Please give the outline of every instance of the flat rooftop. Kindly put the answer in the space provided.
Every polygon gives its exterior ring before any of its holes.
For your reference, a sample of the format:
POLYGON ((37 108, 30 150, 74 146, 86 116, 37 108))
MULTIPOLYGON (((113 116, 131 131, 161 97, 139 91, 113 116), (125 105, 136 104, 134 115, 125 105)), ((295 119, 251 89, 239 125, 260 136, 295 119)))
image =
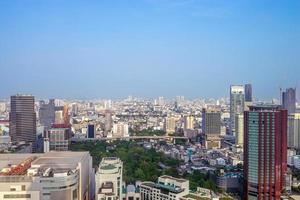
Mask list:
POLYGON ((50 167, 55 169, 56 168, 69 168, 71 169, 76 167, 78 163, 79 162, 83 160, 89 153, 87 152, 73 152, 67 151, 65 152, 50 152, 39 154, 0 154, 0 171, 1 169, 10 167, 12 165, 17 165, 19 164, 27 158, 32 157, 36 157, 36 158, 33 162, 32 160, 31 166, 34 165, 38 165, 42 168, 45 168, 50 167))

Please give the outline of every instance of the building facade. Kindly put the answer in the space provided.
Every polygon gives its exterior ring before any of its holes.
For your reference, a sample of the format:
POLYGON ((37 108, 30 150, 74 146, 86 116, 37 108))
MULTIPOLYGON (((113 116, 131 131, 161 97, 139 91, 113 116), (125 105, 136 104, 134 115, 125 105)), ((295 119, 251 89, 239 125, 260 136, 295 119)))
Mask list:
POLYGON ((49 146, 50 150, 59 151, 68 151, 69 149, 70 144, 70 140, 72 136, 70 128, 50 128, 46 137, 47 138, 49 138, 49 146))
POLYGON ((244 128, 245 132, 244 149, 244 170, 245 190, 244 188, 245 199, 280 199, 282 189, 284 188, 285 178, 287 167, 287 110, 281 110, 279 106, 267 105, 263 105, 259 106, 254 106, 250 107, 250 111, 245 111, 244 116, 244 128))
POLYGON ((242 85, 234 85, 230 86, 230 126, 231 132, 234 136, 235 134, 235 118, 237 114, 243 114, 244 110, 244 105, 245 97, 244 86, 242 85))
POLYGON ((205 146, 207 149, 220 148, 221 146, 221 141, 220 137, 221 131, 221 114, 219 111, 213 110, 209 110, 203 109, 202 112, 202 133, 204 134, 205 140, 205 146))
POLYGON ((141 200, 178 200, 182 197, 188 194, 189 194, 189 181, 185 179, 174 178, 174 177, 164 175, 158 178, 158 182, 157 183, 151 182, 142 182, 140 186, 141 200))
POLYGON ((245 84, 244 88, 245 90, 245 102, 252 102, 253 101, 252 90, 252 85, 250 84, 245 84))
POLYGON ((288 110, 288 114, 291 114, 296 112, 296 88, 287 88, 286 91, 282 92, 282 104, 283 108, 288 110))
POLYGON ((14 95, 16 96, 11 96, 11 109, 9 115, 9 133, 13 142, 22 142, 33 143, 33 147, 35 145, 36 139, 36 115, 34 107, 34 103, 35 101, 33 96, 29 95, 14 95))
POLYGON ((243 114, 240 114, 236 115, 235 123, 236 139, 236 144, 239 145, 243 146, 244 140, 244 116, 243 114))
POLYGON ((54 99, 50 99, 48 103, 43 102, 45 101, 40 101, 39 116, 39 120, 40 124, 46 128, 50 128, 53 123, 55 123, 55 101, 54 99))
POLYGON ((93 183, 92 159, 88 152, 50 152, 43 154, 18 154, 0 155, 1 164, 0 165, 0 199, 16 199, 39 200, 50 200, 54 199, 73 200, 83 200, 92 199, 94 194, 89 190, 93 183))
POLYGON ((95 190, 95 199, 98 200, 121 200, 123 195, 122 194, 122 185, 123 165, 122 161, 118 158, 114 157, 107 157, 103 158, 99 165, 98 169, 95 176, 95 181, 96 185, 95 190))
POLYGON ((293 113, 288 115, 288 136, 287 134, 288 140, 288 147, 291 148, 298 150, 300 149, 300 113, 293 113))

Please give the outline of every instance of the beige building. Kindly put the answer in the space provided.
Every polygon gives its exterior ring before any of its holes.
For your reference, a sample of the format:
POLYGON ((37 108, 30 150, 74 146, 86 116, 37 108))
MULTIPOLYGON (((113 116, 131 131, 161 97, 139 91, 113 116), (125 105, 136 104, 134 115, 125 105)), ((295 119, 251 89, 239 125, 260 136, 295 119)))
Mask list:
POLYGON ((175 133, 176 129, 176 118, 173 116, 168 116, 170 117, 166 117, 165 120, 165 128, 164 128, 167 135, 170 134, 175 133))
POLYGON ((207 109, 203 109, 202 112, 202 133, 204 134, 205 138, 205 144, 204 144, 207 149, 213 149, 220 148, 221 146, 221 137, 220 139, 221 131, 221 115, 220 111, 212 109, 206 110, 207 109))
POLYGON ((289 148, 300 149, 300 113, 293 113, 288 115, 288 133, 287 137, 288 145, 289 148))
POLYGON ((140 186, 141 200, 178 200, 182 197, 188 194, 189 194, 189 181, 185 179, 176 178, 169 176, 164 175, 159 177, 157 183, 151 182, 142 182, 140 186))
POLYGON ((0 154, 0 200, 16 199, 37 200, 61 200, 79 200, 90 199, 94 194, 90 192, 94 181, 92 166, 92 159, 88 152, 49 152, 42 154, 0 154))
POLYGON ((122 161, 118 158, 114 157, 107 157, 103 158, 99 165, 98 169, 95 176, 95 181, 96 185, 95 190, 96 200, 121 200, 122 198, 122 175, 123 165, 122 161))
POLYGON ((190 115, 189 116, 185 116, 184 119, 184 129, 194 129, 194 117, 190 115))
POLYGON ((243 146, 244 140, 244 115, 242 114, 238 114, 237 116, 236 114, 235 123, 236 139, 236 144, 239 145, 243 146))
POLYGON ((121 122, 119 122, 115 124, 114 123, 113 128, 112 137, 129 137, 129 127, 127 123, 121 122))

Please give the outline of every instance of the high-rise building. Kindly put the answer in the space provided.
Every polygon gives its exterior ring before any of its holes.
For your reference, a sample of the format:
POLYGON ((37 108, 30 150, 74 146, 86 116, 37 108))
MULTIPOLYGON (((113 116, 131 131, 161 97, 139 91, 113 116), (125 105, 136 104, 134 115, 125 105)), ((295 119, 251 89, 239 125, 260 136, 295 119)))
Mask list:
POLYGON ((13 142, 24 142, 33 143, 33 148, 34 148, 36 140, 36 114, 34 108, 34 97, 30 95, 13 95, 15 96, 11 96, 11 109, 9 115, 9 131, 11 138, 13 142))
POLYGON ((141 200, 162 200, 160 199, 169 200, 180 200, 180 198, 185 196, 189 194, 189 181, 185 179, 182 179, 164 175, 159 177, 157 183, 151 182, 142 182, 140 186, 141 200))
POLYGON ((129 127, 127 123, 121 122, 119 122, 113 125, 113 137, 128 137, 129 135, 129 127))
POLYGON ((50 200, 54 199, 59 200, 84 200, 93 199, 94 195, 94 186, 94 174, 92 166, 92 158, 88 152, 49 152, 41 154, 0 154, 0 199, 17 199, 40 200, 50 200))
POLYGON ((300 150, 300 113, 293 113, 288 115, 288 136, 287 134, 288 147, 291 148, 295 149, 300 150))
POLYGON ((243 114, 244 110, 244 97, 245 99, 244 90, 244 86, 242 85, 232 85, 230 88, 230 129, 232 134, 235 135, 235 119, 237 114, 243 114))
POLYGON ((169 134, 175 133, 176 129, 176 118, 173 116, 169 116, 165 118, 165 123, 164 127, 165 126, 164 128, 166 133, 169 134))
POLYGON ((287 169, 287 110, 281 110, 280 106, 268 105, 261 105, 259 106, 252 106, 249 111, 245 111, 244 116, 245 135, 244 142, 244 165, 245 195, 244 199, 280 199, 281 192, 285 185, 285 177, 287 169))
POLYGON ((253 101, 252 90, 252 85, 250 84, 245 84, 244 88, 245 90, 245 102, 252 102, 253 101))
POLYGON ((48 103, 43 102, 45 101, 40 101, 39 116, 39 120, 41 125, 42 125, 46 128, 52 127, 51 126, 54 122, 55 124, 55 101, 54 99, 50 99, 48 103))
POLYGON ((185 116, 184 119, 184 129, 194 129, 194 117, 191 115, 187 116, 185 116))
POLYGON ((121 200, 122 194, 122 185, 123 165, 122 161, 118 158, 114 157, 106 157, 104 158, 103 158, 99 165, 98 169, 95 176, 95 181, 96 185, 95 190, 95 199, 98 200, 121 200))
POLYGON ((235 123, 236 139, 236 144, 239 145, 243 146, 244 140, 244 115, 242 114, 237 114, 236 116, 235 123))
POLYGON ((71 107, 71 111, 73 116, 77 116, 79 111, 78 112, 79 108, 78 110, 78 105, 75 103, 73 103, 71 107))
POLYGON ((296 88, 287 88, 285 92, 282 92, 282 104, 283 108, 288 110, 288 114, 295 113, 296 111, 296 88))
POLYGON ((96 130, 95 129, 95 125, 93 124, 88 124, 87 129, 87 138, 95 138, 95 134, 96 130))
POLYGON ((112 112, 110 110, 106 110, 104 114, 105 116, 105 130, 106 136, 111 130, 113 125, 112 112))
POLYGON ((222 147, 221 146, 220 136, 221 132, 221 114, 219 111, 215 110, 209 110, 203 109, 202 112, 202 133, 204 134, 205 138, 205 145, 207 149, 218 148, 222 147))

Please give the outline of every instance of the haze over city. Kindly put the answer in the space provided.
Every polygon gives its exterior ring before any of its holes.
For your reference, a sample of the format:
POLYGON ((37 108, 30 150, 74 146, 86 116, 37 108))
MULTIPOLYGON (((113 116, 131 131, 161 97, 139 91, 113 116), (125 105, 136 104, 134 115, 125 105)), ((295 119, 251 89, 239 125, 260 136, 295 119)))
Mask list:
POLYGON ((255 0, 257 1, 175 0, 93 1, 37 1, 31 0, 25 1, 18 0, 14 1, 0 1, 0 51, 1 91, 0 98, 6 98, 15 93, 29 93, 41 98, 71 98, 82 99, 105 98, 121 98, 131 95, 152 98, 162 96, 172 98, 179 94, 191 98, 202 97, 209 98, 229 97, 229 85, 251 83, 255 89, 254 96, 260 99, 279 98, 279 87, 299 87, 300 59, 300 2, 292 0, 284 1, 255 0))

